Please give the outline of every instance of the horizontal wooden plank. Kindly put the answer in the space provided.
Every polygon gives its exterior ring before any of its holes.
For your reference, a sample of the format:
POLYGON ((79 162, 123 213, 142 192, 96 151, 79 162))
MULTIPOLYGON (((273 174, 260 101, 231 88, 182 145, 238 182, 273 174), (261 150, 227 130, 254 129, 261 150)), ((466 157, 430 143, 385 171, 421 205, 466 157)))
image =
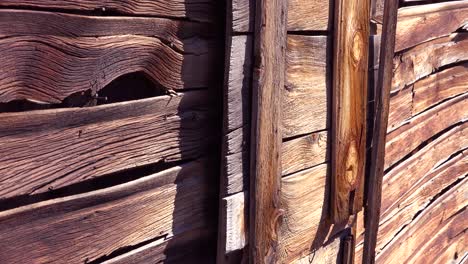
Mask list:
POLYGON ((174 20, 166 18, 142 17, 106 16, 91 16, 71 14, 55 12, 7 9, 0 9, 0 36, 18 36, 45 35, 69 37, 97 37, 121 35, 140 35, 160 38, 179 50, 188 53, 197 51, 191 38, 196 37, 209 37, 214 35, 214 29, 212 24, 193 22, 181 20, 174 20))
POLYGON ((166 96, 86 108, 74 108, 0 114, 0 152, 4 154, 0 156, 0 199, 10 197, 44 192, 99 176, 154 163, 175 161, 197 157, 203 154, 208 139, 209 119, 206 109, 208 91, 195 91, 172 97, 166 96))
POLYGON ((0 53, 3 63, 0 72, 0 102, 25 99, 33 101, 52 103, 58 103, 66 97, 76 92, 91 90, 95 92, 101 89, 117 78, 128 73, 139 72, 145 73, 150 79, 168 89, 181 89, 187 87, 207 87, 212 77, 214 54, 214 49, 210 50, 202 41, 196 54, 182 54, 164 43, 159 39, 151 37, 128 35, 105 37, 82 37, 78 38, 43 35, 40 36, 14 36, 0 39, 0 53))
MULTIPOLYGON (((457 249, 453 245, 458 244, 462 251, 466 249, 466 220, 468 216, 468 212, 466 209, 468 202, 466 198, 466 189, 468 186, 468 177, 448 190, 437 199, 420 214, 388 244, 376 258, 376 262, 381 263, 413 263, 417 260, 423 263, 429 262, 434 263, 447 263, 447 261, 435 261, 440 257, 449 255, 454 256, 457 249), (450 254, 444 254, 446 250, 451 250, 450 254)), ((460 255, 464 254, 460 252, 460 255)))
MULTIPOLYGON (((332 12, 333 0, 288 0, 288 12, 287 31, 325 31, 330 29, 333 17, 330 13, 332 12)), ((254 19, 255 1, 251 0, 232 0, 232 28, 234 32, 254 32, 254 19)))
POLYGON ((138 244, 159 237, 177 235, 187 231, 204 228, 209 224, 205 220, 213 216, 215 205, 214 193, 209 184, 211 178, 207 162, 193 162, 126 183, 100 190, 46 201, 0 212, 0 223, 1 245, 0 258, 3 263, 35 263, 39 262, 56 263, 83 263, 92 261, 102 256, 109 255, 120 248, 138 244))
POLYGON ((468 123, 464 123, 448 131, 418 151, 408 159, 385 174, 382 192, 383 197, 381 207, 381 222, 385 222, 390 217, 407 205, 403 202, 405 198, 412 195, 416 189, 428 182, 431 184, 438 184, 435 182, 430 182, 430 178, 432 171, 449 159, 452 155, 464 150, 468 147, 468 123))
MULTIPOLYGON (((468 170, 468 158, 466 152, 462 152, 444 163, 440 166, 423 175, 407 174, 407 177, 412 177, 420 179, 407 190, 399 191, 402 195, 394 202, 392 207, 386 208, 386 212, 382 216, 386 218, 381 224, 379 228, 379 234, 378 245, 381 247, 390 241, 405 225, 409 224, 412 220, 419 212, 423 211, 428 204, 438 196, 441 192, 459 179, 465 177, 468 170)), ((407 180, 400 177, 401 181, 407 180)))
POLYGON ((282 144, 282 174, 285 175, 293 173, 328 161, 329 156, 328 134, 327 130, 326 131, 318 132, 304 136, 287 141, 282 144))
POLYGON ((413 86, 414 96, 413 101, 412 114, 415 115, 429 108, 434 105, 457 95, 468 92, 468 62, 460 65, 449 68, 431 75, 417 82, 413 86))
POLYGON ((412 117, 413 97, 413 86, 405 88, 399 91, 395 94, 390 97, 389 114, 388 121, 387 132, 390 132, 401 126, 404 122, 412 117))
POLYGON ((59 1, 51 0, 27 0, 23 1, 9 0, 1 0, 0 7, 14 7, 40 9, 50 9, 87 12, 105 13, 115 13, 137 15, 159 16, 177 18, 186 18, 191 20, 210 21, 214 21, 216 14, 216 1, 212 0, 124 0, 82 0, 78 1, 72 0, 63 0, 59 1))
POLYGON ((283 137, 287 138, 293 136, 310 133, 316 131, 328 128, 328 107, 329 93, 331 88, 330 77, 331 71, 330 48, 329 39, 325 36, 316 36, 288 35, 288 41, 286 63, 287 67, 286 72, 286 87, 283 96, 283 137))
POLYGON ((468 33, 456 33, 449 36, 435 39, 418 45, 402 53, 395 57, 394 62, 395 68, 392 83, 392 93, 400 90, 429 75, 439 68, 448 65, 458 62, 468 60, 468 54, 466 51, 468 48, 468 33))
POLYGON ((468 93, 456 97, 437 106, 412 118, 406 123, 397 129, 394 130, 387 135, 385 166, 387 168, 392 165, 411 152, 418 146, 436 134, 453 125, 468 119, 468 113, 466 110, 468 99, 468 93))
POLYGON ((406 7, 401 8, 398 13, 398 18, 396 38, 396 45, 395 50, 398 51, 409 48, 418 44, 432 39, 450 35, 458 29, 468 24, 468 1, 464 0, 462 1, 455 1, 406 7))

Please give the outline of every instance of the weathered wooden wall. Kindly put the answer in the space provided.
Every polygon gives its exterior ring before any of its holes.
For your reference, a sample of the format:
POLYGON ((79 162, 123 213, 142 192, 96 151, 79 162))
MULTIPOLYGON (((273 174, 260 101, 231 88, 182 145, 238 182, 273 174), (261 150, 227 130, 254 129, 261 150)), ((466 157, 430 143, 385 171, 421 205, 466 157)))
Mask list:
POLYGON ((150 1, 15 1, 1 0, 0 5, 0 51, 2 64, 0 75, 0 263, 155 263, 160 261, 179 262, 214 262, 216 229, 218 170, 218 139, 221 86, 223 39, 219 13, 224 4, 213 1, 166 0, 150 1))
MULTIPOLYGON (((450 1, 432 4, 427 1, 401 1, 398 16, 395 55, 385 159, 385 172, 383 183, 380 224, 377 238, 376 263, 460 263, 466 261, 467 247, 466 223, 467 191, 468 187, 466 177, 468 170, 466 151, 468 144, 467 124, 468 112, 468 34, 465 29, 468 24, 468 1, 450 1)), ((377 7, 373 17, 377 30, 381 21, 381 13, 377 7)), ((357 262, 361 257, 362 243, 357 243, 357 262)), ((378 6, 382 7, 382 1, 376 1, 378 6)))

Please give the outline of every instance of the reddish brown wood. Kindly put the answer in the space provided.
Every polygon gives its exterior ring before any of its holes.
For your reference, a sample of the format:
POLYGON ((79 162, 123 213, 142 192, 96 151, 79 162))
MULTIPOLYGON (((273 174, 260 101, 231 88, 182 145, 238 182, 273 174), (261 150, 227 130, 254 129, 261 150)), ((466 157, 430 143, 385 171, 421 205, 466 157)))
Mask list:
POLYGON ((286 36, 287 1, 279 0, 258 0, 256 10, 254 56, 255 56, 254 71, 253 101, 251 166, 250 205, 250 263, 275 263, 278 259, 278 230, 281 218, 280 202, 281 160, 281 146, 282 140, 281 125, 281 95, 284 88, 285 70, 286 36))
POLYGON ((396 25, 397 21, 398 1, 386 1, 384 9, 383 28, 381 43, 379 69, 375 98, 374 125, 372 138, 373 144, 371 154, 370 172, 368 177, 367 202, 365 210, 365 233, 363 259, 363 263, 370 264, 375 262, 375 251, 380 215, 381 197, 385 155, 385 146, 389 112, 389 106, 393 69, 393 61, 395 45, 396 25))
POLYGON ((331 139, 332 143, 331 158, 332 169, 331 192, 331 217, 335 223, 346 221, 350 215, 362 209, 362 200, 365 160, 366 127, 368 54, 369 26, 369 8, 370 2, 366 0, 350 1, 342 0, 335 3, 335 14, 333 74, 332 119, 331 139))

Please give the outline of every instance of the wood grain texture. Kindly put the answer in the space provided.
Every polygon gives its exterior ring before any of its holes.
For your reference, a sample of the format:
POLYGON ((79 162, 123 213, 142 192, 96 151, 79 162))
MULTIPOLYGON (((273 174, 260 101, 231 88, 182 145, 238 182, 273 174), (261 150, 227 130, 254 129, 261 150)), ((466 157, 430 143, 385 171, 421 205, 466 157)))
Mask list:
POLYGON ((221 224, 225 225, 225 232, 224 251, 226 255, 232 252, 238 250, 242 250, 246 246, 248 237, 247 228, 247 224, 246 220, 248 219, 247 214, 248 209, 247 206, 248 192, 241 192, 229 196, 222 199, 223 207, 225 212, 220 213, 225 216, 224 219, 219 219, 221 220, 221 224))
POLYGON ((468 119, 468 114, 466 110, 468 99, 468 94, 462 94, 412 118, 405 124, 387 135, 386 150, 385 168, 387 168, 409 154, 418 146, 436 134, 451 126, 468 119))
MULTIPOLYGON (((330 14, 333 4, 333 0, 285 0, 288 4, 287 31, 325 31, 330 29, 332 24, 331 21, 333 16, 330 14)), ((254 20, 255 0, 232 0, 232 30, 237 33, 254 32, 254 20)))
POLYGON ((72 93, 90 90, 96 92, 117 78, 125 74, 136 72, 143 72, 152 80, 169 89, 181 89, 185 87, 207 87, 210 83, 213 60, 214 54, 209 52, 209 48, 201 42, 197 54, 181 54, 156 38, 126 35, 106 37, 77 37, 39 36, 19 36, 0 39, 0 54, 3 59, 3 66, 0 71, 0 102, 25 99, 38 102, 57 103, 72 93), (207 67, 198 67, 205 64, 207 67))
POLYGON ((453 257, 457 251, 456 244, 462 250, 461 255, 466 248, 466 220, 468 216, 468 212, 466 208, 468 204, 467 196, 468 179, 466 178, 454 186, 436 200, 432 202, 430 206, 414 219, 403 231, 399 233, 377 257, 377 263, 413 263, 416 261, 426 262, 447 263, 447 255, 453 257), (444 254, 446 250, 451 250, 450 254, 444 254), (442 261, 445 256, 446 261, 442 261))
POLYGON ((327 172, 329 164, 323 164, 313 168, 301 171, 286 177, 282 178, 281 202, 284 213, 280 234, 281 241, 279 249, 283 262, 288 262, 298 258, 304 255, 309 255, 313 243, 319 232, 328 232, 328 230, 320 229, 322 221, 326 220, 326 214, 323 209, 326 199, 326 182, 327 172))
POLYGON ((328 161, 328 153, 329 149, 328 140, 328 131, 322 131, 311 134, 287 141, 282 144, 282 175, 285 175, 300 171, 328 161))
POLYGON ((211 21, 215 20, 214 16, 216 11, 215 1, 211 0, 122 0, 82 0, 78 1, 72 0, 64 0, 60 1, 48 0, 27 0, 23 1, 9 0, 1 0, 0 7, 14 7, 40 9, 51 9, 86 12, 100 12, 105 13, 107 12, 131 15, 136 15, 159 16, 175 18, 185 18, 190 20, 211 21))
POLYGON ((396 35, 396 45, 395 50, 398 51, 409 48, 423 42, 440 37, 447 36, 456 31, 464 26, 468 25, 468 1, 465 0, 461 1, 456 1, 406 7, 401 8, 398 13, 398 19, 396 35))
POLYGON ((340 252, 341 248, 341 241, 340 237, 338 237, 327 243, 318 249, 313 251, 310 255, 298 259, 290 263, 299 264, 334 264, 339 263, 340 252))
POLYGON ((203 154, 208 142, 209 117, 207 111, 208 91, 195 91, 173 97, 165 96, 135 101, 111 104, 87 108, 74 108, 38 111, 33 111, 26 113, 0 113, 0 152, 4 154, 0 158, 0 198, 5 198, 46 192, 50 189, 55 189, 99 176, 154 163, 176 161, 197 157, 203 154))
POLYGON ((103 16, 91 16, 71 14, 55 12, 23 10, 7 9, 0 9, 0 35, 7 36, 35 36, 46 35, 68 37, 97 37, 123 35, 136 35, 154 37, 159 38, 173 47, 186 53, 196 52, 192 38, 197 37, 213 37, 214 31, 212 24, 177 20, 164 18, 145 17, 103 16))
POLYGON ((400 90, 429 75, 441 67, 449 65, 458 62, 468 60, 468 54, 466 51, 468 48, 468 33, 455 33, 448 36, 435 39, 418 45, 396 56, 394 60, 394 66, 395 68, 392 83, 392 93, 400 90))
POLYGON ((379 64, 377 82, 374 91, 374 108, 371 139, 372 145, 370 153, 370 163, 369 170, 366 177, 366 197, 364 215, 364 226, 365 230, 362 257, 363 264, 373 264, 375 261, 375 250, 379 224, 381 206, 382 190, 382 184, 384 173, 385 156, 386 156, 385 148, 388 122, 389 117, 390 95, 393 72, 393 64, 397 18, 398 5, 398 1, 386 1, 384 9, 382 35, 380 41, 379 64))
POLYGON ((282 141, 281 122, 281 115, 282 93, 285 83, 285 66, 287 41, 286 34, 286 26, 288 10, 287 2, 282 0, 262 0, 257 1, 255 18, 254 71, 252 114, 250 194, 250 211, 249 240, 250 262, 255 263, 275 263, 279 257, 277 249, 278 243, 278 231, 281 220, 280 200, 281 172, 281 145, 282 141))
POLYGON ((331 153, 332 174, 331 181, 331 217, 336 224, 347 220, 349 216, 361 210, 363 203, 364 174, 365 162, 367 95, 368 74, 369 38, 370 33, 369 24, 370 1, 366 0, 349 1, 337 0, 335 7, 333 77, 331 141, 332 142, 331 153))
POLYGON ((387 133, 388 133, 396 129, 402 125, 409 119, 412 117, 414 96, 413 91, 413 86, 401 90, 394 94, 390 98, 390 104, 389 109, 388 124, 387 133))
POLYGON ((283 101, 282 105, 283 113, 283 118, 282 125, 284 138, 311 133, 320 130, 328 128, 328 110, 329 94, 331 90, 331 77, 330 39, 325 36, 312 36, 290 35, 288 37, 286 59, 286 85, 283 95, 283 101))
POLYGON ((3 263, 35 263, 39 262, 56 263, 82 263, 95 260, 99 257, 107 255, 122 247, 136 244, 166 235, 170 237, 187 231, 207 227, 206 219, 213 216, 209 213, 210 203, 214 194, 209 186, 211 177, 206 163, 193 162, 123 184, 91 192, 46 201, 0 212, 0 224, 1 244, 0 259, 3 263))

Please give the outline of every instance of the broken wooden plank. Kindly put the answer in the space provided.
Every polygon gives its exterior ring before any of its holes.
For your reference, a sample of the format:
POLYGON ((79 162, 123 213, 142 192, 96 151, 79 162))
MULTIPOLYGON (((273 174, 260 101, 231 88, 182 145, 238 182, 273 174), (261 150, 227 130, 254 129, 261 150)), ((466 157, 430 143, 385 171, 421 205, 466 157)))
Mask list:
MULTIPOLYGON (((288 3, 287 31, 326 31, 330 29, 332 23, 331 18, 334 17, 330 14, 333 4, 333 0, 283 0, 288 3)), ((237 33, 254 32, 254 20, 255 0, 232 0, 232 30, 237 33)))
POLYGON ((343 0, 337 0, 335 5, 334 46, 333 69, 333 75, 331 133, 331 207, 331 217, 336 224, 346 221, 350 215, 361 210, 363 203, 364 176, 366 147, 366 125, 367 99, 369 40, 370 33, 369 24, 369 18, 370 2, 366 0, 349 1, 343 0))
POLYGON ((468 114, 466 110, 466 106, 468 101, 468 93, 453 98, 435 107, 412 118, 406 123, 397 129, 389 133, 387 137, 385 152, 385 168, 388 168, 413 151, 418 146, 438 133, 451 126, 468 119, 468 114))
MULTIPOLYGON (((457 250, 451 245, 456 244, 466 245, 466 220, 468 216, 468 212, 466 209, 468 202, 466 198, 466 189, 468 185, 468 178, 465 179, 453 186, 435 200, 410 223, 396 236, 391 241, 381 252, 377 257, 376 261, 379 263, 412 263, 416 260, 426 262, 432 262, 443 254, 448 249, 457 250)), ((456 252, 452 251, 450 255, 454 256, 456 252)))
POLYGON ((328 161, 328 154, 329 148, 327 137, 328 139, 328 131, 323 131, 314 133, 304 136, 287 141, 282 143, 282 176, 300 171, 328 161))
POLYGON ((43 11, 20 10, 10 9, 0 9, 0 35, 5 36, 46 35, 68 37, 97 37, 123 35, 139 35, 160 38, 166 43, 175 48, 186 53, 197 52, 191 40, 194 37, 213 37, 215 31, 211 24, 169 19, 165 18, 143 17, 105 16, 91 16, 43 11))
POLYGON ((209 170, 206 162, 196 161, 179 166, 129 182, 100 190, 45 201, 0 212, 0 223, 1 245, 0 258, 4 263, 34 263, 38 262, 59 263, 81 263, 94 261, 102 256, 108 255, 123 247, 134 245, 163 236, 175 236, 184 232, 209 226, 207 220, 215 213, 209 209, 214 208, 213 199, 215 194, 209 184, 213 174, 209 170))
POLYGON ((220 220, 220 225, 224 225, 225 234, 222 234, 226 241, 221 241, 224 245, 224 253, 227 255, 232 252, 238 250, 242 250, 247 243, 248 236, 247 229, 247 224, 246 220, 248 219, 247 214, 248 210, 247 205, 248 192, 241 192, 229 196, 222 199, 223 207, 222 205, 220 209, 224 211, 220 214, 223 216, 220 220))
POLYGON ((21 36, 9 37, 0 39, 0 53, 3 63, 0 72, 0 102, 7 102, 13 100, 28 100, 47 103, 59 103, 66 97, 77 92, 91 90, 95 93, 122 75, 137 72, 143 72, 153 81, 168 89, 177 89, 203 87, 208 87, 212 81, 212 67, 216 56, 207 45, 200 44, 197 53, 191 54, 184 54, 163 43, 160 39, 150 37, 127 35, 104 37, 63 37, 46 35, 42 36, 21 36))
POLYGON ((394 61, 395 67, 392 83, 392 93, 402 89, 429 75, 441 67, 462 61, 468 60, 468 54, 466 51, 468 48, 468 33, 456 33, 449 36, 434 39, 416 46, 407 50, 395 57, 394 61))
POLYGON ((285 85, 285 63, 286 57, 287 35, 286 27, 288 10, 287 2, 282 0, 261 0, 257 2, 255 17, 254 70, 252 116, 250 190, 249 237, 249 258, 252 263, 276 262, 279 258, 277 250, 278 242, 278 232, 281 217, 280 204, 281 168, 281 145, 282 141, 281 120, 282 93, 285 85))
POLYGON ((60 1, 48 0, 27 0, 19 2, 15 0, 1 0, 0 7, 6 7, 39 9, 75 11, 81 12, 110 13, 114 13, 132 15, 139 15, 167 17, 203 21, 211 21, 215 20, 216 12, 216 1, 212 0, 141 0, 137 1, 131 0, 82 0, 78 1, 72 0, 64 0, 60 1))
POLYGON ((165 96, 135 101, 118 103, 86 108, 73 108, 0 114, 0 152, 4 154, 0 156, 0 199, 23 195, 37 194, 100 176, 146 165, 195 158, 205 153, 206 145, 210 139, 208 135, 209 123, 207 109, 208 91, 195 91, 173 96, 165 96))
POLYGON ((468 1, 464 0, 465 1, 455 1, 405 7, 398 10, 398 19, 396 35, 396 44, 395 51, 399 51, 436 38, 447 36, 456 31, 464 26, 468 25, 468 1))
POLYGON ((325 36, 313 36, 289 35, 288 38, 286 58, 286 85, 283 95, 283 118, 282 125, 284 138, 311 133, 328 128, 328 101, 331 88, 331 81, 330 39, 325 36))

